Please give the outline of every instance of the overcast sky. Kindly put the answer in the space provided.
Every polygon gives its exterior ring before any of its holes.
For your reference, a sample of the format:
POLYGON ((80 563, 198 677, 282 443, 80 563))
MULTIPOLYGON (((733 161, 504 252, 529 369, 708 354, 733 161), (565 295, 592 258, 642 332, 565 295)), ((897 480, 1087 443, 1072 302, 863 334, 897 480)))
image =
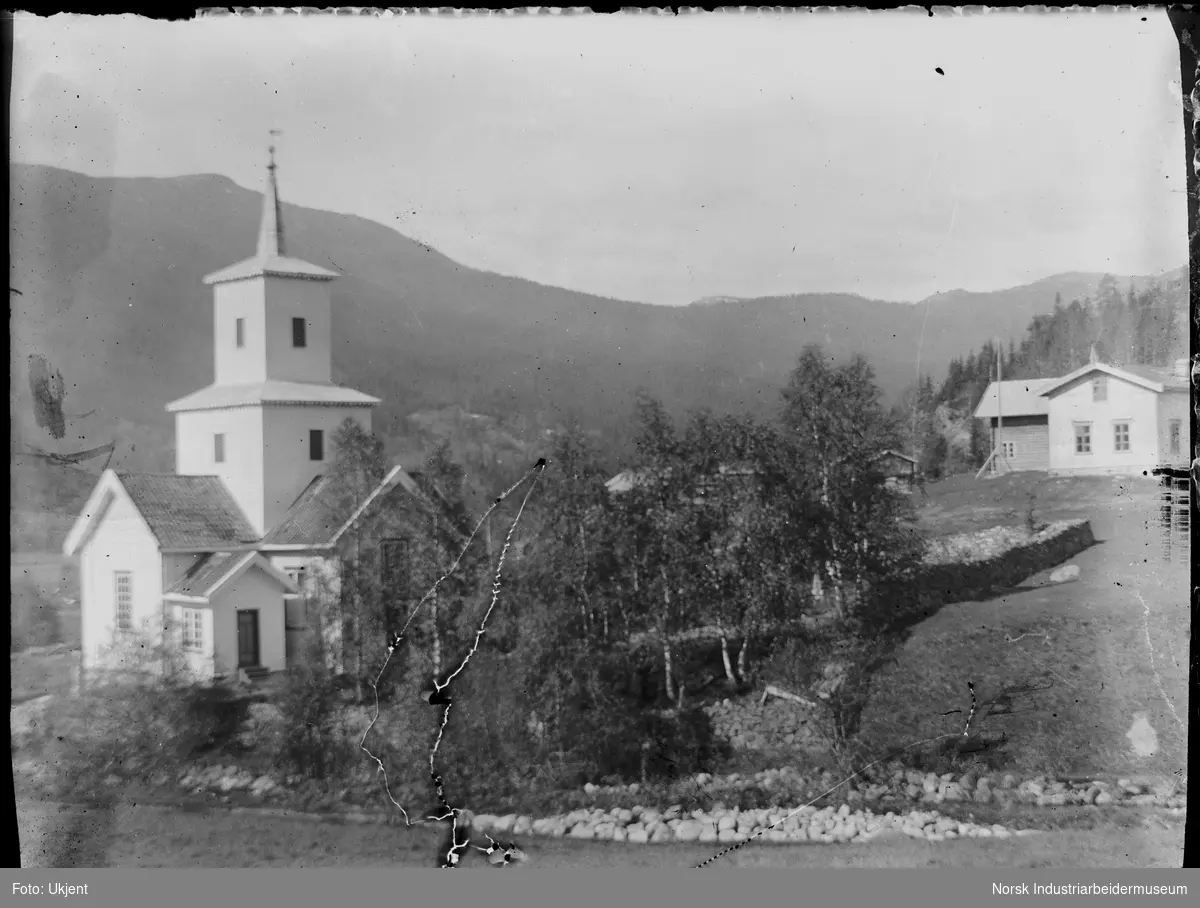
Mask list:
POLYGON ((279 128, 280 190, 289 203, 361 215, 388 224, 471 266, 623 299, 679 305, 704 296, 840 291, 908 301, 949 289, 994 290, 1073 270, 1147 274, 1182 266, 1186 260, 1185 164, 1176 41, 1163 10, 1107 15, 1086 11, 1068 14, 1003 13, 929 18, 922 12, 488 17, 220 19, 167 23, 126 16, 23 18, 14 25, 13 158, 105 176, 227 175, 243 186, 261 189, 269 128, 279 128))

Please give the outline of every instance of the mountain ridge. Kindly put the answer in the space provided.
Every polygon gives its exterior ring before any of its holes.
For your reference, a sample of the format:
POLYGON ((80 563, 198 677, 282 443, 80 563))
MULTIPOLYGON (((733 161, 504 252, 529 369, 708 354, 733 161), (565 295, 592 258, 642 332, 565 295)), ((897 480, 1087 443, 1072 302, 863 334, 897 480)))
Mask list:
MULTIPOLYGON (((895 400, 922 370, 939 380, 949 362, 996 335, 1019 340, 1032 315, 1050 311, 1056 292, 1069 302, 1099 276, 1070 272, 1021 287, 906 305, 872 300, 853 294, 797 294, 749 299, 723 296, 721 305, 666 306, 604 297, 463 266, 432 247, 363 216, 306 209, 283 202, 289 253, 343 274, 333 285, 334 380, 383 398, 374 425, 393 451, 408 450, 421 430, 408 415, 456 407, 493 416, 506 436, 539 443, 546 430, 577 420, 612 446, 626 436, 631 395, 639 386, 658 396, 675 412, 702 405, 719 412, 768 412, 804 344, 821 342, 834 357, 867 354, 888 397, 895 400)), ((12 164, 10 229, 13 349, 43 356, 64 374, 67 412, 93 416, 69 420, 67 437, 53 440, 35 427, 23 355, 10 366, 10 403, 24 442, 60 453, 120 439, 114 465, 137 469, 172 469, 172 424, 164 405, 212 382, 212 302, 201 277, 253 254, 262 196, 221 175, 139 178, 98 178, 42 165, 12 164)))

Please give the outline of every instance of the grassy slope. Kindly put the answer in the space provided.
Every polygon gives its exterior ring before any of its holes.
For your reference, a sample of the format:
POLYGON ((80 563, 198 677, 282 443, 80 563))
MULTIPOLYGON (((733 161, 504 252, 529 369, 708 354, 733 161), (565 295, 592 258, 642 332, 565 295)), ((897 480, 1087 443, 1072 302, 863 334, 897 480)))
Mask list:
POLYGON ((1078 582, 1011 592, 986 601, 950 605, 917 628, 892 665, 876 680, 863 723, 863 738, 879 748, 955 731, 970 705, 967 682, 972 680, 981 699, 1012 685, 1035 685, 1045 689, 1013 703, 1023 713, 987 719, 984 730, 1008 734, 1009 766, 1035 771, 1186 773, 1186 610, 1179 605, 1187 581, 1186 566, 1163 564, 1155 518, 1156 490, 1150 481, 1133 483, 1102 479, 1045 480, 1033 474, 974 484, 950 479, 942 489, 932 485, 921 518, 947 532, 1024 519, 1018 514, 1002 519, 1003 509, 1018 510, 1024 490, 1038 486, 1038 519, 1090 516, 1099 544, 1071 560, 1083 570, 1078 582), (1137 714, 1144 714, 1158 736, 1158 753, 1137 758, 1126 735, 1137 714), (948 717, 941 714, 956 708, 965 712, 948 717))

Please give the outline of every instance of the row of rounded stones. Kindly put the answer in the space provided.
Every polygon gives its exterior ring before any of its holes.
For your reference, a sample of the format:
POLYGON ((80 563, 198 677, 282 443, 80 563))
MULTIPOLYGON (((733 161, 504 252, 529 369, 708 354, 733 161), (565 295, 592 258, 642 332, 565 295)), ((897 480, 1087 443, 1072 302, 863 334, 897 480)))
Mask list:
MULTIPOLYGON (((1039 806, 1096 805, 1103 806, 1119 802, 1139 806, 1185 807, 1187 798, 1173 781, 1148 782, 1121 778, 1114 784, 1102 780, 1066 782, 1037 777, 1020 782, 1010 773, 998 779, 988 776, 923 773, 915 771, 895 770, 888 782, 868 783, 848 788, 844 797, 849 804, 902 798, 922 803, 971 802, 982 804, 1002 804, 1012 801, 1039 806)), ((711 793, 724 789, 731 791, 757 787, 769 790, 774 784, 803 781, 799 776, 784 770, 769 770, 751 777, 732 774, 722 778, 703 773, 694 776, 693 782, 711 793)), ((590 784, 583 786, 586 794, 638 792, 637 783, 626 786, 601 787, 590 784)), ((832 784, 822 779, 822 785, 832 784)))
POLYGON ((537 819, 527 816, 474 815, 473 826, 494 836, 540 836, 633 843, 634 844, 684 842, 739 844, 751 841, 777 844, 866 842, 892 835, 939 841, 961 837, 1002 839, 1036 834, 1038 830, 1012 830, 999 824, 985 825, 958 821, 932 811, 877 815, 868 810, 851 810, 847 804, 837 809, 806 806, 790 812, 777 809, 715 812, 694 811, 686 816, 672 808, 662 813, 642 807, 606 811, 599 809, 576 811, 565 816, 537 819))

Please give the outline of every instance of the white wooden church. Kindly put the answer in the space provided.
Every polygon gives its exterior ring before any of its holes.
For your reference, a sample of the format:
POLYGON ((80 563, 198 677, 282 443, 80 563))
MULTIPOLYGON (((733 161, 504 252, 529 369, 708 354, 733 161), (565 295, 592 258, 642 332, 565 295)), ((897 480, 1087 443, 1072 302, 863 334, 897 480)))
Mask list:
POLYGON ((214 680, 244 672, 253 679, 288 667, 290 642, 306 628, 302 588, 306 572, 328 564, 339 539, 371 503, 396 488, 419 497, 411 477, 397 466, 363 502, 335 505, 322 497, 333 432, 349 416, 369 432, 376 398, 332 383, 330 283, 338 274, 287 254, 272 147, 256 255, 204 278, 214 291, 214 382, 166 407, 175 415, 175 473, 157 474, 105 471, 65 540, 64 554, 80 558, 83 669, 121 666, 148 637, 178 648, 194 675, 214 680))

